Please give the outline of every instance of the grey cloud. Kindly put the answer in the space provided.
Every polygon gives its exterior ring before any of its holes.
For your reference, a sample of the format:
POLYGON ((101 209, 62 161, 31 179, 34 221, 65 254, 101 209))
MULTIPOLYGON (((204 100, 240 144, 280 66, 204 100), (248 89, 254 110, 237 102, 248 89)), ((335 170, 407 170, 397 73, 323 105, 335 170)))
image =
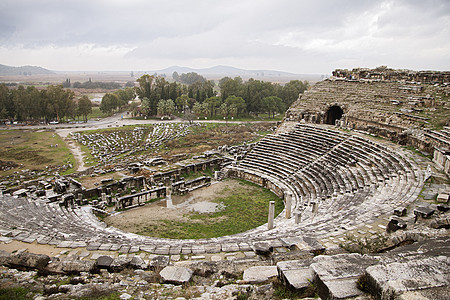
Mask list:
POLYGON ((256 0, 202 1, 139 0, 123 1, 93 0, 63 1, 1 0, 0 5, 0 47, 12 48, 18 46, 36 51, 49 45, 56 48, 90 44, 97 48, 120 47, 132 50, 123 56, 123 63, 132 62, 138 66, 148 61, 173 61, 189 63, 196 60, 220 62, 221 60, 252 64, 261 64, 259 68, 287 68, 291 71, 301 72, 304 67, 320 70, 329 70, 333 67, 352 67, 356 64, 372 66, 379 64, 402 64, 410 68, 439 65, 441 69, 450 67, 450 47, 448 39, 450 27, 450 2, 443 0, 408 1, 404 0, 322 1, 256 0), (274 66, 264 66, 270 62, 274 66))

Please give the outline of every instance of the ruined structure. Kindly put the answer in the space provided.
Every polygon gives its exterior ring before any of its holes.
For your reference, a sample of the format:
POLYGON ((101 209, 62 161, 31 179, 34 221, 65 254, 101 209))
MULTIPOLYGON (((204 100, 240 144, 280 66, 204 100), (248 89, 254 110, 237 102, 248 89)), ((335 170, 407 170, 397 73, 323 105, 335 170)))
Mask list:
POLYGON ((448 174, 450 165, 448 154, 450 147, 450 127, 449 109, 450 81, 450 72, 434 72, 394 70, 382 67, 374 69, 335 70, 331 79, 317 83, 300 97, 289 109, 286 114, 286 121, 302 121, 307 123, 336 125, 342 128, 363 131, 382 137, 403 145, 408 145, 435 156, 443 170, 448 174), (438 125, 433 117, 436 111, 441 111, 442 116, 438 125))
MULTIPOLYGON (((433 154, 433 168, 449 172, 450 128, 443 126, 438 131, 427 111, 448 109, 448 72, 408 72, 381 68, 375 69, 335 70, 333 79, 317 83, 288 109, 285 120, 276 131, 257 143, 233 147, 225 146, 190 160, 178 160, 174 165, 148 176, 140 174, 156 165, 166 166, 166 161, 160 157, 119 167, 136 175, 119 180, 105 179, 95 188, 85 190, 76 179, 59 178, 28 184, 21 189, 1 192, 0 237, 2 242, 20 241, 26 243, 46 244, 70 250, 73 255, 57 258, 27 253, 0 253, 0 263, 5 266, 51 274, 78 274, 95 273, 101 269, 113 274, 127 268, 136 269, 140 284, 146 286, 152 280, 142 274, 156 275, 164 283, 188 285, 193 275, 203 277, 198 282, 210 281, 209 288, 197 287, 202 299, 215 298, 227 299, 245 294, 256 299, 271 299, 274 292, 273 281, 278 280, 291 289, 300 292, 311 289, 323 299, 352 299, 370 294, 377 299, 447 299, 450 291, 450 241, 448 233, 450 218, 448 177, 442 176, 444 184, 425 183, 432 174, 431 161, 394 144, 374 139, 372 135, 384 137, 402 145, 411 145, 423 152, 433 154), (176 240, 143 236, 108 227, 93 214, 93 210, 101 211, 100 203, 116 202, 116 207, 122 209, 140 205, 155 198, 168 196, 211 184, 212 178, 204 176, 185 181, 181 174, 206 170, 215 171, 214 181, 226 177, 242 178, 269 189, 285 201, 285 210, 277 216, 273 216, 273 203, 270 204, 268 223, 242 233, 210 239, 176 240), (231 277, 234 283, 222 283, 223 277, 231 277), (86 197, 98 198, 86 205, 86 197), (371 253, 366 255, 348 252, 371 253)), ((103 149, 100 139, 83 140, 95 149, 103 149)), ((166 138, 175 131, 171 126, 161 127, 161 137, 166 138)), ((111 136, 103 140, 109 145, 119 140, 126 146, 126 139, 111 136)), ((95 150, 106 161, 113 159, 112 154, 95 150)), ((77 293, 74 284, 64 288, 66 293, 77 293)), ((131 135, 137 137, 143 131, 138 129, 131 135)), ((148 141, 157 144, 160 139, 148 141)))

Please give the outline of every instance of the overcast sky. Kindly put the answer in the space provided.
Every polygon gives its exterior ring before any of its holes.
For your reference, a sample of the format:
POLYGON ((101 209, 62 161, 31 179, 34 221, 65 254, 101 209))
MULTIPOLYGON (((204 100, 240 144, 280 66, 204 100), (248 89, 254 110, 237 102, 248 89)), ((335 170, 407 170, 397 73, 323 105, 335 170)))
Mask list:
POLYGON ((304 1, 288 0, 178 0, 63 0, 0 0, 0 63, 13 66, 36 65, 55 70, 156 70, 176 65, 198 68, 226 65, 248 69, 268 69, 299 73, 329 74, 334 68, 374 67, 384 65, 392 68, 450 70, 450 0, 411 0, 399 1, 353 0, 304 1))

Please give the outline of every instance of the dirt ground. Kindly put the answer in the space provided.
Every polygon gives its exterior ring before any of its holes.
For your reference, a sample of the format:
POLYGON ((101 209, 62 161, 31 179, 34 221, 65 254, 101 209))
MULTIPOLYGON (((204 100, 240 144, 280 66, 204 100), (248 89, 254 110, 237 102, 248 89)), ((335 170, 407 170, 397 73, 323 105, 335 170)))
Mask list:
MULTIPOLYGON (((211 186, 199 189, 182 196, 172 195, 172 205, 168 209, 166 200, 162 200, 157 202, 148 204, 142 207, 122 212, 104 219, 104 222, 109 225, 129 232, 138 232, 140 227, 145 227, 153 225, 158 225, 161 221, 166 220, 185 222, 189 220, 185 215, 189 213, 194 209, 198 212, 212 212, 210 208, 215 206, 210 202, 218 197, 226 197, 233 189, 242 188, 237 180, 227 180, 212 184, 211 186)), ((219 204, 215 209, 221 209, 219 204)))
POLYGON ((12 253, 19 250, 25 250, 30 253, 40 254, 44 254, 50 256, 54 256, 59 254, 63 251, 73 250, 74 249, 62 248, 58 248, 54 246, 50 245, 38 244, 36 242, 32 243, 26 243, 18 241, 13 241, 9 243, 4 243, 0 244, 0 250, 3 250, 7 252, 12 253))

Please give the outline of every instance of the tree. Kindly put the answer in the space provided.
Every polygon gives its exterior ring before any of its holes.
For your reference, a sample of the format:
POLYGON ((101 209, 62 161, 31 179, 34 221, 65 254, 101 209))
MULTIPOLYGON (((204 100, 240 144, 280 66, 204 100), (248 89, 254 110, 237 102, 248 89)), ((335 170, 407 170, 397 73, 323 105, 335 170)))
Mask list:
POLYGON ((115 92, 119 99, 119 106, 124 106, 128 104, 128 102, 134 99, 136 95, 135 93, 135 89, 131 87, 127 87, 129 88, 121 89, 115 92))
POLYGON ((232 106, 233 105, 229 105, 226 103, 222 103, 219 109, 220 113, 221 114, 223 118, 227 120, 229 116, 235 116, 237 111, 236 107, 232 106))
POLYGON ((137 79, 139 86, 135 88, 137 96, 142 100, 144 106, 144 98, 146 98, 145 103, 146 101, 146 115, 155 114, 157 113, 157 103, 159 99, 154 91, 155 87, 154 88, 154 84, 155 76, 146 74, 137 79))
POLYGON ((108 93, 103 96, 100 106, 100 110, 104 113, 110 113, 116 109, 118 106, 119 108, 120 102, 119 98, 116 94, 108 93))
POLYGON ((158 103, 157 107, 158 115, 162 117, 165 116, 171 116, 175 109, 175 105, 172 99, 166 99, 168 100, 161 99, 158 103))
POLYGON ((204 104, 206 104, 208 107, 209 112, 211 117, 217 116, 216 115, 217 113, 221 104, 222 104, 222 98, 218 96, 215 96, 205 99, 204 104))
POLYGON ((188 95, 184 94, 176 98, 175 102, 179 112, 181 113, 185 111, 189 103, 189 99, 188 95))
POLYGON ((56 118, 59 121, 63 119, 67 116, 73 116, 75 112, 75 108, 74 95, 73 91, 63 89, 62 85, 53 86, 55 85, 50 85, 47 89, 46 96, 48 103, 52 108, 53 111, 55 112, 56 118))
POLYGON ((4 119, 8 118, 13 119, 15 114, 15 108, 13 99, 13 95, 12 93, 7 86, 3 83, 1 84, 0 85, 0 115, 1 113, 0 119, 4 119))
POLYGON ((209 113, 209 109, 207 104, 206 103, 202 103, 196 102, 193 107, 193 111, 197 118, 202 117, 206 117, 209 113))
POLYGON ((277 112, 282 113, 285 109, 285 107, 282 99, 278 97, 274 96, 270 96, 262 99, 261 104, 262 109, 269 114, 269 118, 271 114, 274 119, 276 111, 277 112))
POLYGON ((82 116, 84 121, 87 122, 87 117, 92 111, 92 103, 89 98, 85 95, 83 96, 82 96, 78 102, 77 110, 77 114, 78 116, 82 116))
POLYGON ((245 110, 246 106, 245 100, 241 97, 237 97, 233 95, 234 96, 229 96, 229 97, 225 99, 225 103, 231 108, 229 109, 233 108, 235 110, 234 114, 236 115, 240 115, 245 110))

